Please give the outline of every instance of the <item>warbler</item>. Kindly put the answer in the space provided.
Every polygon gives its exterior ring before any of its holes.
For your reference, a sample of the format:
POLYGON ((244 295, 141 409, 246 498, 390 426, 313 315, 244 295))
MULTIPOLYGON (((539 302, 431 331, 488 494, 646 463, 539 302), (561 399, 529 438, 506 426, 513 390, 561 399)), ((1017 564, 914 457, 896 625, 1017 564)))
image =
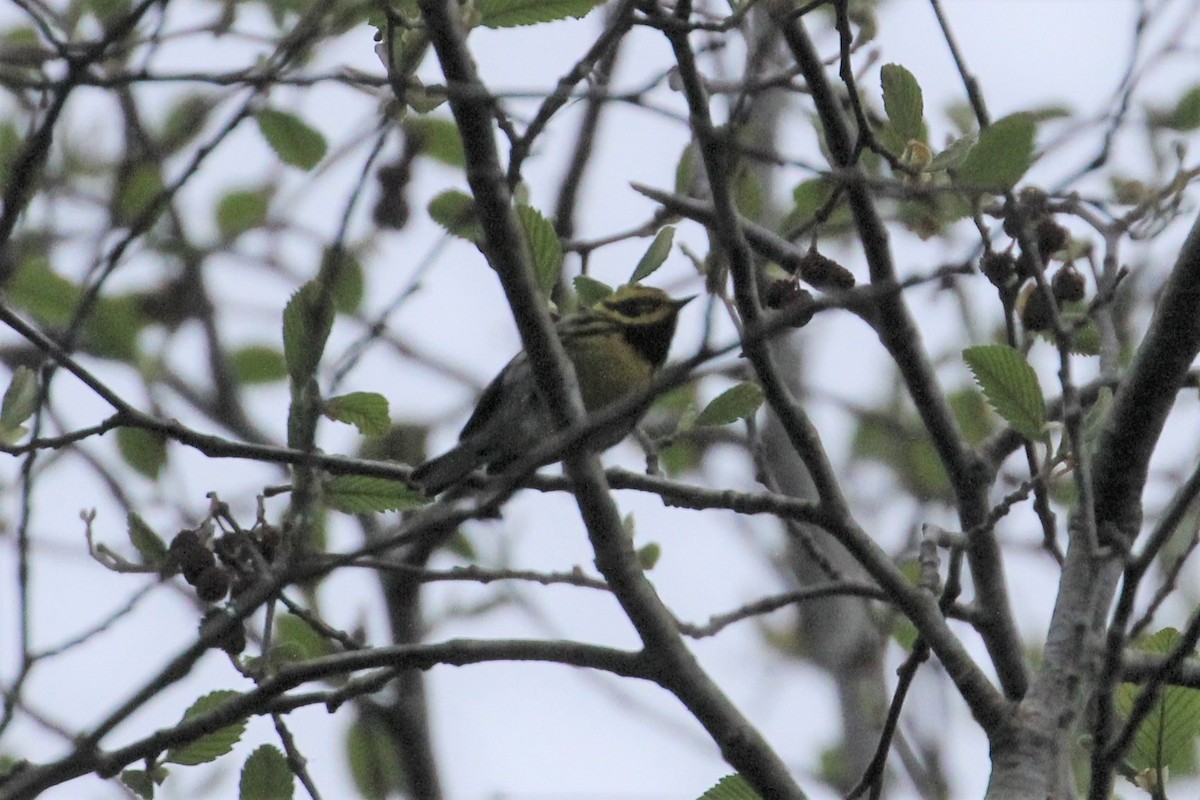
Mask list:
MULTIPOLYGON (((555 329, 574 368, 585 409, 591 414, 645 387, 665 361, 675 330, 679 311, 692 297, 676 300, 656 288, 634 284, 622 286, 594 306, 560 319, 555 329)), ((513 358, 486 388, 460 435, 458 446, 414 469, 410 480, 431 496, 461 482, 474 469, 486 466, 489 473, 499 472, 528 452, 554 428, 553 419, 539 393, 527 355, 523 351, 513 358)), ((598 451, 615 445, 631 431, 645 408, 598 432, 593 441, 598 451)))

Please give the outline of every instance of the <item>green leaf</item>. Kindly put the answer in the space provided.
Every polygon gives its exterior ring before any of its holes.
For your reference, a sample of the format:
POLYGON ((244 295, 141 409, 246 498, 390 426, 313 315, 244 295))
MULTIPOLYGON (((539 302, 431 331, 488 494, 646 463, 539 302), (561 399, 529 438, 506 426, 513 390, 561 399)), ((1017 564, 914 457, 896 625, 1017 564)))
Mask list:
POLYGON ((1200 127, 1200 84, 1188 90, 1179 100, 1169 115, 1167 121, 1167 126, 1177 131, 1190 131, 1200 127))
POLYGON ((644 545, 637 550, 637 558, 642 569, 648 571, 654 568, 660 559, 662 552, 661 545, 656 542, 651 542, 644 545))
MULTIPOLYGON (((1187 751, 1195 746, 1195 740, 1200 731, 1200 690, 1185 687, 1165 685, 1160 688, 1159 697, 1135 734, 1133 746, 1126 759, 1127 765, 1135 772, 1178 766, 1180 761, 1190 755, 1187 751)), ((1165 656, 1176 647, 1181 634, 1173 628, 1165 628, 1134 644, 1134 649, 1165 656)), ((1127 720, 1142 686, 1125 683, 1118 686, 1114 694, 1114 708, 1123 719, 1127 720)))
POLYGON ((607 284, 585 275, 579 275, 572 280, 580 308, 590 308, 613 293, 613 288, 607 284))
POLYGON ((130 541, 139 554, 144 564, 158 565, 167 557, 167 547, 154 530, 135 512, 130 511, 127 515, 127 531, 130 541))
POLYGON ((273 347, 262 345, 253 345, 237 349, 231 355, 231 366, 239 383, 250 385, 274 382, 288 377, 287 364, 281 351, 273 347))
POLYGON ((403 768, 395 743, 382 725, 369 718, 360 717, 353 721, 346 734, 347 759, 354 784, 359 794, 366 800, 383 800, 407 789, 403 768))
POLYGON ((165 465, 167 458, 166 440, 162 435, 139 428, 122 427, 117 429, 117 441, 119 452, 127 464, 147 478, 156 479, 165 465))
POLYGON ((271 745, 262 745, 253 752, 244 763, 240 777, 238 800, 292 800, 294 791, 294 777, 282 752, 271 745))
POLYGON ((328 655, 337 650, 330 641, 299 616, 290 613, 281 615, 276 621, 274 642, 279 653, 273 652, 273 657, 282 656, 279 663, 308 660, 328 655))
POLYGON ((425 495, 399 481, 383 478, 354 475, 335 476, 326 486, 325 501, 331 509, 354 514, 402 510, 422 506, 432 502, 425 495))
POLYGON ((1000 416, 1020 434, 1030 441, 1039 441, 1046 423, 1045 399, 1035 372, 1018 351, 1006 345, 997 344, 972 347, 963 350, 963 357, 988 401, 1000 416))
POLYGON ((153 205, 164 189, 160 165, 156 163, 136 165, 117 187, 113 212, 115 226, 130 226, 137 222, 153 205))
POLYGON ((270 198, 270 192, 264 189, 231 191, 223 195, 217 205, 215 213, 215 222, 223 240, 232 240, 242 233, 262 226, 266 221, 270 198))
POLYGON ((976 137, 972 135, 966 135, 956 139, 945 148, 934 156, 928 168, 928 172, 951 170, 959 168, 976 142, 976 137))
POLYGON ((387 398, 377 393, 369 392, 354 392, 327 399, 324 412, 325 416, 332 420, 355 425, 363 436, 379 436, 389 432, 391 425, 387 398))
POLYGON ((698 168, 696 148, 690 144, 685 146, 676 165, 674 181, 674 190, 676 194, 690 196, 693 190, 698 168))
POLYGON ((311 281, 299 288, 291 297, 283 312, 283 333, 284 355, 289 374, 295 383, 302 383, 314 375, 332 326, 333 314, 329 304, 321 302, 319 285, 311 281))
POLYGON ((604 1, 602 0, 477 0, 476 7, 480 15, 480 25, 489 28, 502 28, 535 24, 571 18, 575 19, 582 18, 604 1))
POLYGON ((537 283, 543 294, 549 296, 559 276, 563 255, 561 243, 552 223, 531 206, 520 204, 515 208, 526 237, 537 283))
MULTIPOLYGON (((242 719, 204 735, 188 744, 168 749, 164 761, 189 766, 210 762, 230 751, 240 739, 246 727, 246 720, 242 719)), ((201 716, 222 706, 233 699, 240 696, 238 692, 230 690, 218 690, 205 695, 198 699, 184 714, 181 721, 186 721, 201 716)))
POLYGON ((120 772, 120 779, 122 783, 142 800, 153 800, 155 792, 155 784, 145 770, 128 769, 120 772))
POLYGON ((336 280, 332 287, 331 298, 335 309, 340 313, 351 314, 359 309, 365 293, 365 276, 361 262, 352 254, 343 250, 335 251, 327 248, 323 255, 322 274, 326 274, 336 266, 336 280), (333 264, 334 257, 339 258, 339 263, 333 264))
POLYGON ((14 371, 12 379, 0 405, 0 426, 15 428, 31 417, 36 410, 40 389, 37 372, 25 365, 19 365, 14 371))
POLYGON ((448 166, 465 169, 466 163, 465 152, 459 131, 453 121, 431 116, 418 117, 410 116, 404 120, 403 126, 411 138, 418 138, 421 147, 420 152, 448 166))
POLYGON ((654 239, 636 266, 628 282, 632 284, 640 281, 652 274, 663 264, 670 253, 673 242, 675 230, 674 226, 667 226, 658 231, 654 239))
POLYGON ((924 141, 923 97, 921 88, 915 77, 900 64, 886 64, 881 69, 881 79, 884 108, 890 122, 898 136, 906 143, 910 140, 924 141))
POLYGON ((431 218, 450 233, 458 237, 477 244, 484 240, 484 233, 477 216, 473 197, 463 192, 452 189, 435 196, 429 203, 427 209, 431 218))
POLYGON ((258 126, 266 141, 284 163, 307 170, 312 168, 321 161, 326 152, 327 146, 325 138, 321 133, 307 125, 303 120, 292 114, 271 109, 263 109, 255 115, 258 126))
POLYGON ((215 102, 207 96, 198 94, 188 94, 176 100, 168 112, 159 136, 159 148, 168 154, 179 151, 202 133, 209 115, 215 106, 215 102))
POLYGON ((762 800, 761 796, 738 774, 733 774, 721 778, 718 783, 705 792, 698 800, 762 800))
POLYGON ((1012 189, 1033 163, 1035 124, 1029 114, 1019 113, 1000 119, 981 132, 977 142, 964 159, 955 177, 957 183, 973 188, 993 192, 1004 192, 1012 189))
POLYGON ((697 427, 725 425, 753 415, 763 402, 763 392, 758 384, 748 381, 743 381, 728 389, 709 403, 700 413, 693 424, 697 427))

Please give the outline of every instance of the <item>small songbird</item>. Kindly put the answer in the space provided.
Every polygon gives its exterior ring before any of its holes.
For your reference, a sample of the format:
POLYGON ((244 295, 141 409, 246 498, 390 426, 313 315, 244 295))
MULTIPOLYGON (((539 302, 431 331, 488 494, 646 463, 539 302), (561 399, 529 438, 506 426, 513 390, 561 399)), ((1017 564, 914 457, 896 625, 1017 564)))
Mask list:
MULTIPOLYGON (((591 414, 646 387, 665 361, 675 330, 679 310, 693 298, 673 299, 659 289, 634 284, 622 286, 594 306, 561 319, 555 329, 575 371, 585 409, 591 414)), ((410 481, 432 496, 461 482, 472 470, 486 465, 488 473, 499 472, 529 451, 555 429, 553 420, 537 389, 527 355, 523 352, 514 357, 484 391, 474 411, 461 432, 457 447, 415 468, 410 481)), ((642 414, 644 407, 598 432, 592 441, 598 451, 613 446, 627 436, 642 414)))

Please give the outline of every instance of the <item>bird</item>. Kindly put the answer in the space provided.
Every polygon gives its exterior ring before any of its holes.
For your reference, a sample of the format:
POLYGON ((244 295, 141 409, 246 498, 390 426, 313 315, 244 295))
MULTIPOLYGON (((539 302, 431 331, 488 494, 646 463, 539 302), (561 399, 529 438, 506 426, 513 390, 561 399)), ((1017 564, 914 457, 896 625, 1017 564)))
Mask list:
MULTIPOLYGON (((664 363, 675 331, 679 312, 694 296, 675 300, 659 289, 634 283, 620 286, 594 305, 560 319, 554 328, 575 371, 584 407, 590 415, 646 387, 664 363)), ((460 484, 475 468, 486 467, 488 473, 498 473, 529 452, 555 428, 553 417, 537 389, 528 357, 523 351, 514 357, 483 391, 454 448, 414 468, 409 481, 431 497, 460 484)), ((591 440, 598 452, 624 440, 645 410, 645 406, 597 432, 591 440)))

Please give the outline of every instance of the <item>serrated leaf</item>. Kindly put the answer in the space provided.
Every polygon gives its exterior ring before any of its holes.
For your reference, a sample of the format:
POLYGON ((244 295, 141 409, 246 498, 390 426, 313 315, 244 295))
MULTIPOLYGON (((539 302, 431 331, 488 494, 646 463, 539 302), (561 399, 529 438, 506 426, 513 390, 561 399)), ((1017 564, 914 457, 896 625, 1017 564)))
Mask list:
POLYGON ((381 725, 369 718, 357 717, 347 730, 346 739, 347 759, 354 784, 359 794, 366 800, 383 800, 407 788, 402 764, 394 742, 381 725))
POLYGON ((451 234, 476 244, 484 241, 484 233, 477 216, 473 198, 465 193, 457 190, 448 190, 434 197, 426 207, 431 218, 451 234))
POLYGON ((167 461, 167 451, 166 440, 162 435, 139 428, 120 427, 117 431, 117 443, 120 454, 127 464, 147 478, 156 479, 167 461))
MULTIPOLYGON (((246 721, 242 719, 207 734, 186 745, 170 748, 163 761, 189 766, 210 762, 230 751, 239 740, 246 727, 246 721)), ((202 696, 190 706, 181 718, 184 722, 203 715, 238 697, 240 693, 230 690, 218 690, 202 696)))
POLYGON ((263 345, 253 345, 237 349, 231 354, 230 362, 239 383, 251 385, 274 382, 286 378, 288 374, 288 368, 282 352, 275 348, 263 345))
POLYGON ((653 273, 663 264, 670 253, 673 242, 675 230, 674 226, 667 226, 658 231, 654 239, 636 266, 628 282, 631 284, 639 282, 653 273))
POLYGON ((378 393, 368 392, 354 392, 327 399, 324 412, 329 419, 355 425, 363 436, 379 436, 387 433, 391 426, 387 399, 378 393))
POLYGON ((1000 416, 1019 433, 1030 441, 1039 441, 1046 423, 1045 399, 1035 372, 1020 353, 1010 346, 997 344, 972 347, 963 350, 963 357, 988 401, 1000 416))
POLYGON ((480 0, 475 4, 480 16, 480 25, 489 28, 502 28, 535 24, 571 18, 576 19, 582 18, 604 1, 602 0, 480 0))
POLYGON ((957 184, 990 192, 1004 192, 1012 189, 1033 163, 1035 124, 1029 114, 1019 113, 1002 118, 980 132, 977 142, 964 159, 955 176, 957 184))
POLYGON ((559 277, 563 254, 561 243, 552 223, 533 207, 519 203, 516 208, 517 215, 525 234, 537 283, 543 294, 548 297, 559 277))
POLYGON ((289 300, 283 312, 283 334, 284 356, 289 374, 294 382, 301 383, 314 375, 332 326, 333 313, 329 303, 321 303, 320 288, 316 283, 310 281, 298 289, 289 300))
POLYGON ((697 799, 699 800, 762 800, 761 796, 738 774, 733 774, 722 778, 712 787, 697 799))
POLYGON ((156 565, 162 562, 167 554, 167 547, 154 530, 135 512, 128 512, 127 517, 127 532, 131 543, 139 554, 144 564, 156 565))
POLYGON ((763 403, 763 392, 758 384, 748 381, 743 381, 728 389, 713 400, 699 413, 694 422, 696 427, 725 425, 753 415, 763 403))
POLYGON ((265 190, 240 190, 229 192, 222 196, 215 209, 215 222, 223 240, 231 240, 246 231, 261 227, 266 220, 270 197, 270 193, 265 190))
POLYGON ((292 800, 294 792, 294 777, 282 752, 271 745, 263 745, 258 748, 246 759, 240 775, 238 800, 292 800))
POLYGON ((590 308, 613 293, 613 288, 607 284, 585 275, 578 275, 573 280, 574 288, 578 299, 578 303, 581 308, 590 308))
POLYGON ((425 495, 399 481, 369 476, 345 475, 335 477, 326 485, 325 500, 331 509, 353 514, 402 510, 422 506, 432 502, 425 495))
MULTIPOLYGON (((1165 685, 1161 687, 1159 696, 1152 709, 1137 730, 1132 747, 1126 758, 1127 765, 1136 772, 1177 766, 1179 761, 1191 754, 1185 752, 1193 747, 1200 730, 1200 690, 1185 687, 1165 685)), ((1180 637, 1179 632, 1172 628, 1165 628, 1136 643, 1133 649, 1165 656, 1174 649, 1180 637)), ((1114 693, 1114 706, 1120 716, 1127 720, 1142 687, 1128 683, 1119 685, 1114 693)))
POLYGON ((881 69, 881 80, 884 108, 890 122, 897 135, 905 142, 909 140, 923 140, 924 134, 922 90, 916 78, 903 66, 896 64, 886 64, 881 69))
POLYGON ((343 250, 336 251, 327 248, 323 255, 321 273, 327 274, 336 268, 336 280, 332 287, 331 298, 335 310, 341 313, 350 314, 358 310, 362 302, 365 291, 365 277, 361 262, 352 254, 343 250), (332 261, 335 257, 340 260, 336 265, 332 261))
POLYGON ((128 769, 120 772, 120 779, 122 783, 142 800, 154 800, 155 786, 148 773, 144 770, 128 769))
POLYGON ((14 370, 12 378, 0 405, 0 426, 14 430, 31 417, 36 410, 40 389, 37 372, 26 365, 20 365, 14 370))
POLYGON ((465 168, 466 162, 464 147, 457 126, 450 120, 430 116, 416 117, 410 115, 402 124, 411 137, 419 137, 420 153, 452 167, 465 168))
POLYGON ((325 137, 298 117, 292 114, 272 109, 263 109, 255 115, 258 126, 266 141, 284 163, 307 170, 313 167, 323 159, 327 148, 325 137))

